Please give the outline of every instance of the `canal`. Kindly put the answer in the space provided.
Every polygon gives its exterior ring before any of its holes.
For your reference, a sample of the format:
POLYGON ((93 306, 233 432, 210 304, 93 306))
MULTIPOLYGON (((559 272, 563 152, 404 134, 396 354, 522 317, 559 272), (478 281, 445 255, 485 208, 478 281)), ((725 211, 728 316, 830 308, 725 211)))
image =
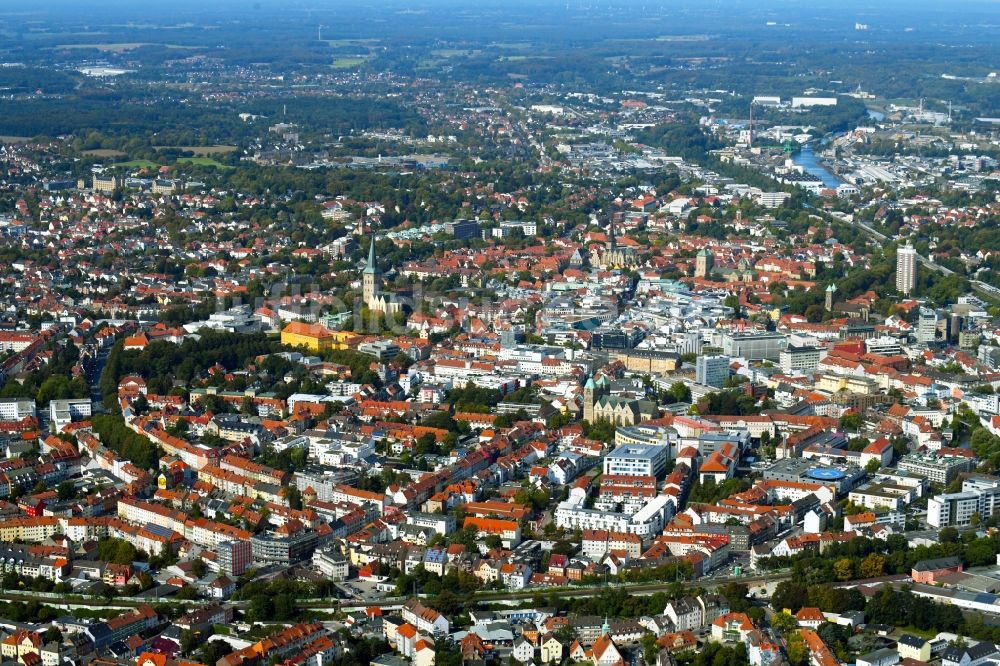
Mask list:
POLYGON ((826 187, 835 189, 843 182, 819 162, 809 142, 803 145, 798 153, 793 155, 792 159, 795 164, 804 168, 806 172, 820 178, 826 187))

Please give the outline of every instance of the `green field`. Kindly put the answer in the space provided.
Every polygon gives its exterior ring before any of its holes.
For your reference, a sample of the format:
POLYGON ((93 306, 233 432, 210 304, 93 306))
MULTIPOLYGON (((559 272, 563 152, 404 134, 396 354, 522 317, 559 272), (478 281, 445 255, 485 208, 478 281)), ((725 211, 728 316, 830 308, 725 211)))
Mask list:
POLYGON ((696 34, 698 35, 665 35, 657 37, 655 41, 666 42, 676 42, 680 43, 689 42, 702 42, 710 39, 709 35, 696 34))
POLYGON ((196 50, 202 47, 173 44, 162 44, 147 42, 136 42, 132 43, 99 43, 89 44, 85 43, 73 44, 61 44, 52 48, 57 49, 74 50, 93 49, 107 53, 121 53, 143 47, 151 46, 175 50, 196 50))
POLYGON ((553 59, 553 56, 537 55, 512 55, 508 56, 501 56, 496 59, 500 62, 516 62, 545 60, 549 60, 553 59))
POLYGON ((232 166, 223 164, 212 158, 206 157, 185 157, 176 159, 178 164, 190 164, 200 166, 209 166, 224 169, 232 169, 232 166))
POLYGON ((151 161, 147 160, 136 159, 131 161, 114 163, 114 166, 119 166, 129 168, 145 168, 154 169, 159 168, 160 165, 151 161))
POLYGON ((194 157, 206 157, 234 152, 239 149, 235 146, 229 145, 217 145, 210 146, 157 146, 161 148, 171 149, 194 153, 194 157))
POLYGON ((126 153, 112 149, 94 149, 92 150, 87 150, 82 152, 83 155, 105 158, 114 158, 126 156, 126 153))
POLYGON ((374 46, 381 41, 377 39, 340 39, 338 40, 325 40, 330 47, 363 46, 374 46))
POLYGON ((478 49, 436 49, 431 51, 431 54, 438 57, 445 58, 465 57, 477 55, 482 52, 478 49))
POLYGON ((497 49, 516 50, 527 50, 532 48, 535 46, 530 42, 492 42, 489 46, 497 49))
POLYGON ((355 57, 340 57, 333 60, 332 67, 338 69, 347 69, 359 66, 368 61, 370 56, 357 56, 355 57))

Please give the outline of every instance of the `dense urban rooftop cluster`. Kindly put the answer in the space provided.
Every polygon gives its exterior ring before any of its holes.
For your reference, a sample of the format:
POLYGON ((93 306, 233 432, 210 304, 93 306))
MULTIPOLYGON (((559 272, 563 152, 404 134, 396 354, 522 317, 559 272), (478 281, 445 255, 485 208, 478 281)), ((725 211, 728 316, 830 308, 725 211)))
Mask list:
POLYGON ((1000 150, 986 90, 997 77, 947 75, 969 92, 964 103, 914 101, 894 90, 830 80, 827 72, 718 88, 708 78, 729 59, 608 57, 585 78, 555 76, 515 44, 483 73, 480 48, 389 48, 372 39, 323 41, 291 47, 296 65, 244 62, 225 48, 181 47, 163 61, 143 43, 53 49, 58 64, 4 62, 0 103, 16 111, 0 127, 41 127, 35 136, 0 135, 0 662, 24 664, 417 666, 573 664, 655 666, 983 666, 1000 662, 1000 215, 1000 150), (80 113, 104 120, 58 133, 59 109, 82 88, 80 113), (334 68, 305 66, 316 48, 337 50, 334 68), (655 86, 648 78, 662 69, 686 78, 655 86), (101 94, 118 101, 93 111, 101 94))

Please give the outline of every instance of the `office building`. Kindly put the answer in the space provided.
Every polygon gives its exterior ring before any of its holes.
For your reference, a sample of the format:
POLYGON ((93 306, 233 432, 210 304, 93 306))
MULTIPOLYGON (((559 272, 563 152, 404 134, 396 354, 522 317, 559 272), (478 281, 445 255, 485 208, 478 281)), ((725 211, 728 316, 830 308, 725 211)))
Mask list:
POLYGON ((890 336, 883 336, 865 340, 866 351, 871 354, 890 356, 900 355, 904 352, 901 345, 898 340, 890 336))
POLYGON ((924 477, 933 483, 948 484, 960 473, 972 471, 975 466, 973 459, 962 456, 938 456, 931 454, 906 454, 897 465, 898 470, 913 473, 924 477))
POLYGON ((612 452, 604 459, 604 475, 651 476, 662 477, 664 471, 669 448, 665 446, 634 444, 627 444, 619 447, 612 452))
POLYGON ((807 346, 790 346, 779 353, 779 365, 781 370, 784 374, 793 375, 802 374, 816 370, 823 355, 821 349, 817 347, 807 346))
POLYGON ((897 262, 896 285, 897 291, 905 295, 910 295, 914 290, 916 285, 917 263, 917 256, 916 249, 909 244, 897 249, 897 262))
POLYGON ((36 405, 33 399, 20 398, 0 399, 0 421, 18 421, 26 417, 32 417, 36 416, 36 405))
POLYGON ((979 494, 974 492, 960 492, 956 493, 946 493, 928 499, 927 520, 929 526, 939 528, 952 525, 963 526, 971 524, 972 516, 978 512, 979 506, 979 494))
POLYGON ((377 340, 375 341, 362 343, 357 346, 360 353, 369 355, 374 357, 380 362, 390 361, 400 354, 401 348, 393 342, 386 340, 377 340))
POLYGON ((91 416, 92 412, 92 404, 90 398, 79 399, 52 400, 49 405, 50 414, 49 415, 51 425, 56 432, 60 431, 64 426, 75 421, 83 420, 91 416))
POLYGON ((949 526, 966 526, 972 524, 972 517, 977 514, 981 521, 990 518, 1000 507, 1000 480, 986 477, 974 477, 964 480, 961 492, 953 493, 944 493, 928 499, 927 510, 927 521, 930 526, 938 528, 949 526))
POLYGON ((311 557, 319 541, 319 534, 314 531, 301 531, 290 535, 281 535, 277 533, 267 533, 254 535, 250 541, 253 561, 265 565, 275 564, 289 566, 311 557))
POLYGON ((238 540, 220 542, 217 548, 217 557, 220 571, 228 576, 240 576, 249 568, 252 561, 252 548, 249 541, 238 540))
POLYGON ((461 219, 457 219, 453 221, 445 223, 444 227, 446 232, 457 240, 478 237, 480 234, 480 226, 477 220, 461 219))
POLYGON ((345 556, 332 547, 327 549, 315 551, 312 558, 312 564, 322 575, 331 580, 336 581, 342 581, 347 579, 349 575, 349 567, 348 562, 345 556))
POLYGON ((935 341, 937 336, 938 318, 936 311, 931 308, 924 307, 920 307, 919 310, 916 334, 916 339, 918 343, 931 343, 935 341))
POLYGON ((725 382, 729 376, 729 371, 730 357, 719 355, 712 356, 699 356, 696 360, 696 379, 697 383, 720 388, 723 387, 725 382))
POLYGON ((642 332, 637 328, 631 328, 627 329, 620 327, 606 326, 602 326, 591 332, 591 347, 594 349, 633 349, 642 339, 642 332))
POLYGON ((780 352, 788 346, 788 339, 786 335, 772 332, 741 332, 731 331, 723 335, 723 353, 731 358, 744 358, 748 360, 769 360, 775 362, 779 361, 780 352))

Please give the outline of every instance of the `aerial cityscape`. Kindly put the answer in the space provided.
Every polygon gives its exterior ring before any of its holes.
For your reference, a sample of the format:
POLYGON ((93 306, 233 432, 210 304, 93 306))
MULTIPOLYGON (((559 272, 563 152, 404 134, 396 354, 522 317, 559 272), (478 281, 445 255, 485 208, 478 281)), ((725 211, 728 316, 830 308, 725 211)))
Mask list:
POLYGON ((146 5, 115 0, 6 0, 0 17, 0 666, 1000 666, 1000 3, 990 0, 797 3, 793 0, 224 0, 146 5))

